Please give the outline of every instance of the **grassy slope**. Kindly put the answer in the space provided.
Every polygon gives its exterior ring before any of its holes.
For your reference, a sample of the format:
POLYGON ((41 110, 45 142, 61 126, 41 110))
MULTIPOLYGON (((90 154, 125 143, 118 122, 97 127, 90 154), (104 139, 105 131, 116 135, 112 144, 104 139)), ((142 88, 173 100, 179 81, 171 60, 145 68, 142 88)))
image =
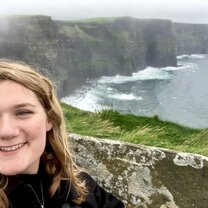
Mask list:
POLYGON ((72 133, 74 133, 102 138, 107 138, 124 141, 137 144, 141 144, 166 148, 176 150, 196 153, 208 156, 208 129, 201 130, 193 129, 178 125, 170 122, 166 122, 162 121, 157 117, 141 117, 128 114, 124 115, 114 111, 110 110, 104 110, 100 112, 94 113, 83 111, 80 110, 65 104, 62 104, 63 110, 65 115, 67 126, 67 130, 72 133))

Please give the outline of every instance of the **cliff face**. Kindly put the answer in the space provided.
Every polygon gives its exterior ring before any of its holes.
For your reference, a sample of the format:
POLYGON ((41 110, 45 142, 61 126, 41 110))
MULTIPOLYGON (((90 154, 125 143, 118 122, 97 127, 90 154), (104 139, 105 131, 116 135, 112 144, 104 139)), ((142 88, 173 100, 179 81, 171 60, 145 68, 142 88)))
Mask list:
POLYGON ((70 66, 70 73, 74 75, 96 77, 103 75, 129 74, 139 69, 144 69, 147 65, 152 66, 158 66, 158 67, 170 65, 176 65, 175 41, 172 29, 172 24, 170 21, 154 20, 141 20, 128 17, 122 17, 124 18, 105 19, 71 22, 56 22, 59 26, 59 39, 62 43, 65 59, 68 63, 66 65, 70 66), (64 44, 66 42, 69 44, 64 44))
POLYGON ((59 90, 63 94, 68 91, 68 80, 91 78, 118 74, 127 75, 144 68, 147 66, 161 67, 177 65, 176 55, 195 53, 206 53, 208 49, 208 25, 202 25, 178 24, 167 20, 157 20, 137 19, 129 17, 109 18, 102 18, 77 21, 55 21, 46 16, 13 16, 5 18, 0 17, 0 57, 10 58, 24 61, 40 68, 46 68, 55 80, 59 90))
POLYGON ((0 18, 0 57, 9 58, 20 60, 30 64, 36 65, 42 68, 46 68, 54 73, 56 71, 55 66, 57 58, 57 40, 56 36, 58 32, 58 27, 55 23, 50 17, 44 16, 12 16, 3 18, 5 17, 0 18))
POLYGON ((175 40, 173 34, 173 30, 171 21, 161 20, 141 20, 128 17, 97 19, 85 21, 55 21, 46 16, 12 16, 5 18, 0 18, 0 57, 14 58, 25 61, 30 64, 36 65, 42 68, 47 68, 52 76, 67 86, 67 81, 68 77, 74 77, 85 78, 98 77, 104 75, 129 74, 140 69, 144 69, 147 65, 159 67, 170 65, 176 65, 175 40))
POLYGON ((173 25, 176 37, 177 43, 177 55, 188 54, 188 55, 193 54, 204 54, 208 53, 208 25, 198 24, 188 24, 178 23, 174 23, 173 25))

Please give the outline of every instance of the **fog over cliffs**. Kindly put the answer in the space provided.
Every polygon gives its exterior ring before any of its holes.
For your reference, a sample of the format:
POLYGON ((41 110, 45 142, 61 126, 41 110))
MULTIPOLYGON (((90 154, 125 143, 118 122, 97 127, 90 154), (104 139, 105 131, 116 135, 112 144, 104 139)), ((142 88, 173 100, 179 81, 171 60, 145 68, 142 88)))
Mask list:
POLYGON ((0 57, 10 58, 24 61, 42 68, 46 68, 58 84, 59 92, 62 95, 67 90, 68 80, 74 78, 93 78, 105 75, 114 75, 118 74, 127 75, 133 72, 144 69, 147 66, 161 67, 170 66, 177 66, 177 61, 176 56, 181 54, 204 53, 208 53, 208 25, 204 25, 173 23, 169 20, 145 19, 138 19, 129 17, 107 18, 102 18, 74 21, 60 21, 54 20, 47 16, 10 16, 10 17, 0 17, 0 57))

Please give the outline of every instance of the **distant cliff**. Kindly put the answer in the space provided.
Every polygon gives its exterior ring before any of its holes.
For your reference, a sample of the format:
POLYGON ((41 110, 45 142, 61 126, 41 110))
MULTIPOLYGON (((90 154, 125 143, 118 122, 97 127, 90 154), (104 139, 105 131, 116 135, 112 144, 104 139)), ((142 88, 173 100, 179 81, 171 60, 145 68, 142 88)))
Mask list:
POLYGON ((161 67, 177 65, 176 55, 184 53, 188 53, 207 52, 207 26, 196 26, 196 30, 190 25, 173 23, 169 20, 137 19, 129 17, 107 18, 102 18, 74 21, 56 21, 47 16, 10 16, 10 17, 0 17, 0 57, 5 57, 15 59, 22 60, 30 64, 36 65, 40 68, 46 68, 55 80, 61 94, 68 91, 68 80, 91 78, 98 77, 104 75, 112 75, 119 74, 126 75, 139 70, 143 69, 147 66, 161 67))
POLYGON ((207 54, 208 52, 208 24, 193 24, 177 23, 173 23, 173 25, 177 42, 177 55, 188 54, 188 55, 193 54, 207 54))
MULTIPOLYGON (((74 75, 86 76, 95 77, 103 75, 129 74, 139 69, 144 69, 147 65, 152 66, 158 66, 158 67, 170 65, 176 65, 175 42, 173 34, 172 25, 170 21, 162 20, 141 20, 128 17, 122 17, 118 18, 114 18, 94 19, 86 21, 67 22, 55 21, 59 26, 59 40, 62 47, 63 56, 65 61, 64 64, 70 67, 70 72, 74 75)), ((59 64, 63 65, 63 60, 59 64)))

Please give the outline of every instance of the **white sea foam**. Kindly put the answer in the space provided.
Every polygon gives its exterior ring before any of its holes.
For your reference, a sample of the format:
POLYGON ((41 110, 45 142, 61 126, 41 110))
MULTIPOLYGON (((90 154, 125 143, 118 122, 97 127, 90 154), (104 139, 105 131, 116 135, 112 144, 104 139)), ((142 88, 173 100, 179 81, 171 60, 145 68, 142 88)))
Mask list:
POLYGON ((198 64, 194 63, 190 63, 188 62, 184 63, 180 61, 178 61, 178 64, 181 65, 177 68, 180 70, 184 70, 188 71, 193 72, 197 71, 199 69, 198 64))
POLYGON ((194 54, 188 55, 184 54, 184 55, 177 56, 177 59, 180 60, 192 58, 198 59, 196 58, 200 59, 208 57, 207 56, 207 54, 194 54))
POLYGON ((142 100, 144 99, 140 96, 138 97, 134 95, 131 93, 129 94, 115 94, 109 95, 109 97, 114 99, 121 100, 138 100, 136 101, 141 100, 142 100))
POLYGON ((92 88, 88 88, 87 90, 83 87, 78 90, 72 95, 65 97, 61 99, 62 102, 67 103, 73 106, 83 110, 94 112, 94 111, 98 111, 102 109, 106 109, 110 107, 104 106, 100 106, 102 105, 98 104, 99 102, 99 96, 96 94, 99 93, 99 89, 97 92, 94 87, 92 88))
POLYGON ((139 80, 148 80, 159 79, 163 80, 172 78, 172 74, 168 71, 176 71, 184 68, 186 66, 181 66, 179 67, 168 67, 160 68, 148 67, 145 69, 132 74, 131 76, 123 76, 119 75, 108 77, 104 76, 97 80, 89 80, 88 82, 89 86, 84 86, 77 90, 75 92, 73 95, 70 95, 61 99, 61 101, 83 110, 91 111, 93 112, 111 107, 100 104, 104 102, 102 101, 108 99, 127 101, 141 101, 143 100, 142 96, 135 96, 132 92, 126 93, 121 92, 110 86, 111 84, 115 85, 129 82, 133 82, 139 80))
POLYGON ((134 73, 133 72, 131 76, 124 76, 120 75, 112 76, 105 76, 101 77, 98 81, 98 83, 107 84, 107 83, 120 84, 128 82, 133 82, 139 80, 145 80, 162 79, 160 80, 171 79, 172 77, 172 75, 167 71, 172 71, 180 69, 177 67, 168 67, 160 68, 148 67, 145 69, 134 73))
POLYGON ((178 71, 182 70, 195 71, 197 70, 197 64, 191 63, 184 63, 179 61, 179 67, 171 67, 171 66, 160 68, 148 67, 145 69, 132 74, 131 76, 123 76, 119 75, 108 77, 104 76, 97 80, 90 80, 87 82, 89 86, 84 86, 77 90, 74 94, 67 97, 61 99, 61 101, 69 104, 80 109, 94 112, 97 111, 110 108, 109 104, 105 105, 105 100, 109 100, 115 102, 112 100, 129 101, 141 101, 143 100, 142 96, 136 95, 130 91, 129 93, 123 92, 118 90, 114 87, 111 87, 121 83, 133 82, 141 80, 152 80, 156 79, 161 80, 166 80, 170 79, 174 76, 173 71, 178 71))
POLYGON ((130 112, 137 115, 160 115, 161 118, 188 125, 195 127, 207 127, 208 122, 206 113, 207 107, 207 99, 205 99, 207 94, 206 88, 198 88, 200 95, 200 99, 196 98, 198 82, 196 82, 195 77, 204 80, 207 76, 206 65, 208 56, 200 54, 193 55, 184 60, 183 57, 178 57, 178 67, 168 67, 158 68, 148 67, 129 76, 122 76, 120 75, 108 77, 101 77, 100 79, 92 80, 88 80, 87 84, 76 91, 71 95, 62 99, 62 101, 81 109, 94 112, 104 109, 112 108, 121 112, 130 112), (191 97, 192 102, 200 107, 195 114, 189 112, 195 112, 196 108, 192 108, 191 102, 184 100, 191 97), (183 105, 184 101, 188 103, 187 105, 183 105), (197 115, 191 120, 192 115, 197 115), (205 56, 206 56, 206 59, 201 59, 205 56), (168 111, 174 111, 174 114, 168 111), (203 98, 203 102, 199 100, 203 98), (201 71, 204 75, 200 73, 201 71), (147 82, 146 80, 151 80, 147 82))

